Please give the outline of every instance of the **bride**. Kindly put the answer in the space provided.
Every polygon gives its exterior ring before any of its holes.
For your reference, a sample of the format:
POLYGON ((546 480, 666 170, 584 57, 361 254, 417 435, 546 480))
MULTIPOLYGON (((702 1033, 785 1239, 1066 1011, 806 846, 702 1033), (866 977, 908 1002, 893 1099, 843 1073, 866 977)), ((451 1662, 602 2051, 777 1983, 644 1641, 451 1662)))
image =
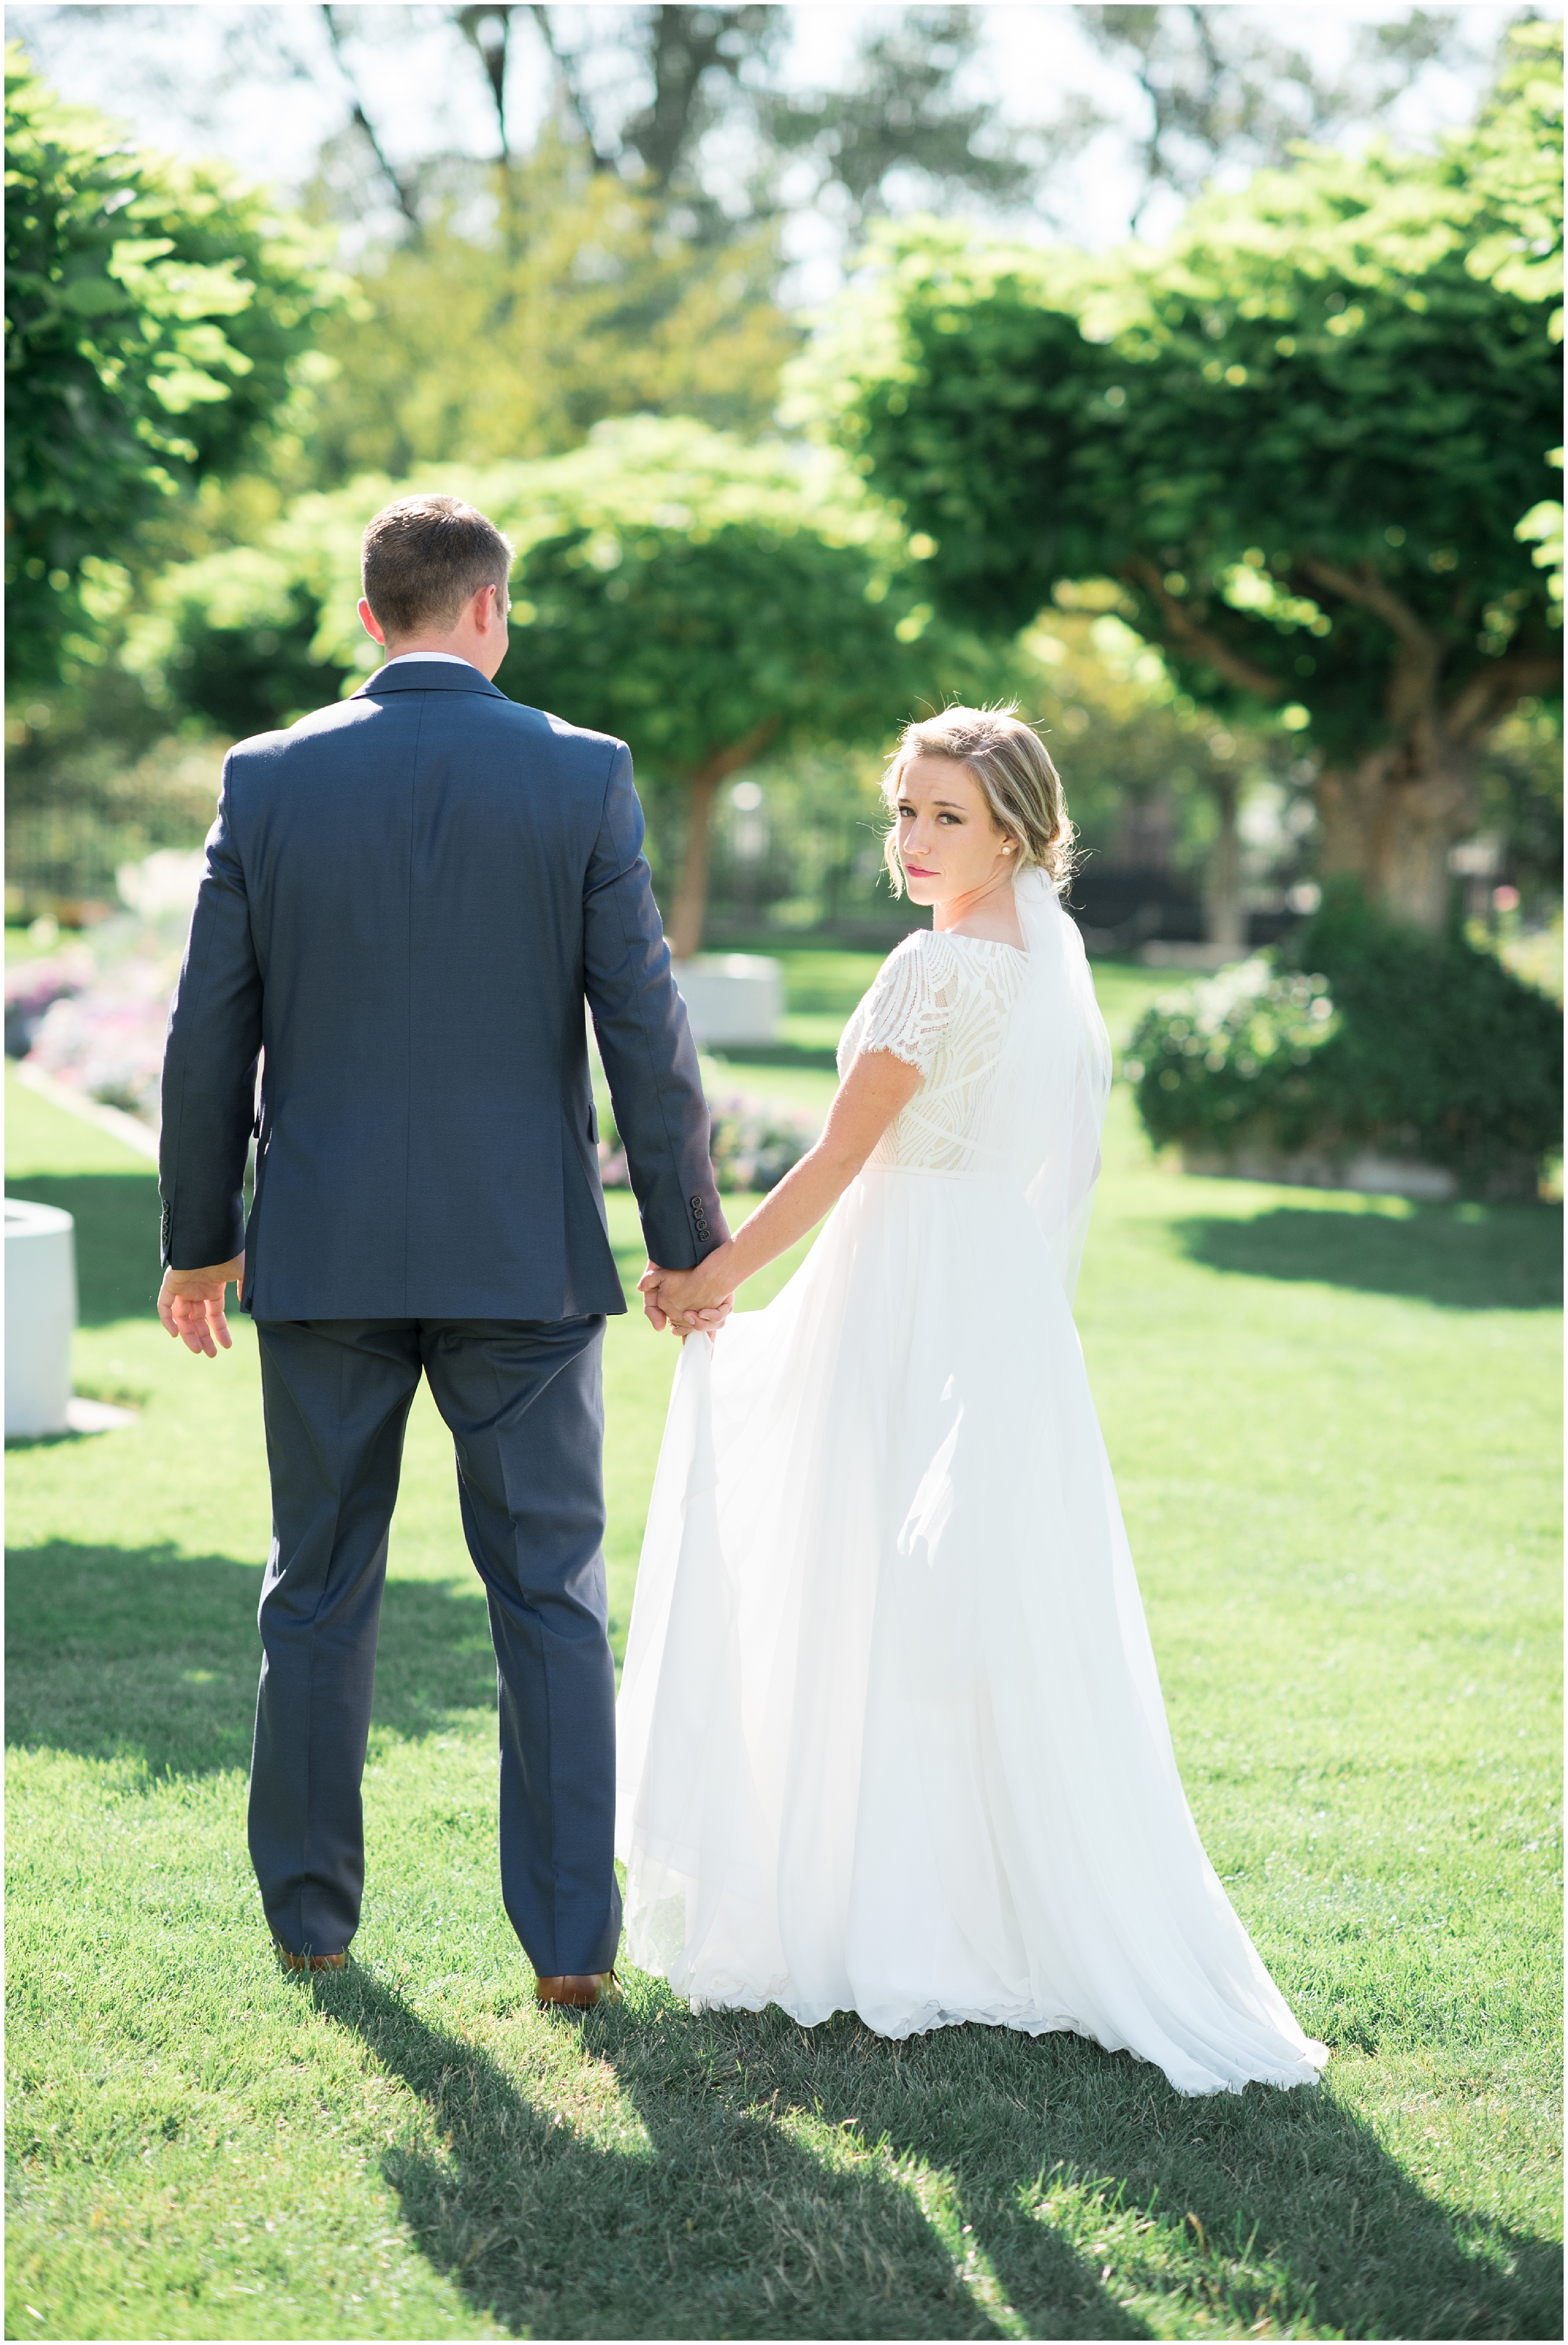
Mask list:
POLYGON ((727 1242, 692 1272, 646 1274, 649 1315, 685 1332, 833 1210, 814 1249, 773 1304, 683 1344, 652 1499, 619 1708, 618 1852, 625 1861, 628 1954, 700 2006, 783 2008, 806 2025, 845 2010, 888 2037, 966 2022, 1077 2033, 1157 2064, 1183 2093, 1313 2080, 1328 2054, 1300 2029, 1206 1859, 1178 1775, 1141 1601, 1070 1308, 1110 1081, 1109 1049, 1077 931, 1059 903, 1070 835, 1057 775, 1034 731, 1010 714, 958 708, 907 728, 887 777, 890 873, 936 920, 892 952, 842 1038, 839 1087, 822 1139, 727 1242))

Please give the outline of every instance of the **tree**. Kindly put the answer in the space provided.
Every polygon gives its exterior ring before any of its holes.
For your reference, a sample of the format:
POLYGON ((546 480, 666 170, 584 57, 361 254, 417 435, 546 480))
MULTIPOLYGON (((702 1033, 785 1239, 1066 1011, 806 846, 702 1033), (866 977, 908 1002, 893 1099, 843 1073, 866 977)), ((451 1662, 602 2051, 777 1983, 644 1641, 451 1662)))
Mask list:
MULTIPOLYGON (((940 196, 968 195, 992 204, 1017 203, 1032 194, 1042 169, 1015 129, 998 121, 995 105, 983 96, 960 94, 954 86, 975 58, 984 30, 976 10, 951 7, 907 9, 865 36, 843 86, 798 95, 773 92, 761 98, 758 111, 764 137, 782 158, 802 157, 815 168, 818 198, 835 193, 847 223, 855 228, 888 208, 889 182, 912 177, 940 196)), ((1069 136, 1067 122, 1053 127, 1057 160, 1099 124, 1081 111, 1069 136)))
POLYGON ((568 449, 602 418, 626 413, 689 414, 724 431, 768 428, 783 365, 801 338, 774 298, 783 269, 779 170, 813 170, 819 191, 853 218, 879 207, 890 175, 915 170, 929 186, 1004 196, 1026 191, 1033 176, 979 104, 955 102, 952 84, 971 60, 978 30, 963 10, 906 10, 868 39, 843 94, 779 95, 773 72, 787 29, 784 11, 761 6, 621 10, 609 28, 543 6, 445 12, 483 66, 495 123, 496 164, 400 160, 377 126, 359 66, 379 36, 364 11, 320 11, 352 109, 351 147, 369 158, 397 206, 401 233, 362 263, 359 303, 322 337, 335 372, 318 395, 311 450, 326 482, 368 468, 400 475, 425 460, 485 462, 568 449), (543 42, 558 104, 531 152, 519 152, 509 97, 530 29, 543 42), (744 140, 723 181, 709 167, 705 141, 719 127, 744 140))
POLYGON ((577 152, 551 138, 510 174, 520 226, 511 251, 440 218, 427 223, 419 239, 368 257, 352 307, 324 327, 319 345, 333 371, 314 394, 308 445, 318 480, 329 484, 366 470, 401 477, 420 463, 454 459, 472 465, 561 452, 580 442, 595 422, 618 413, 688 414, 723 430, 765 430, 776 402, 781 368, 801 339, 772 299, 779 264, 773 232, 764 228, 715 253, 665 233, 657 202, 616 177, 589 170, 577 152))
POLYGON ((1471 80, 1481 67, 1491 11, 1421 10, 1354 31, 1343 66, 1326 73, 1255 10, 1197 5, 1037 10, 1040 82, 1053 98, 1035 125, 1016 127, 987 53, 988 11, 975 7, 877 8, 831 88, 804 89, 782 69, 804 12, 779 6, 630 5, 601 9, 505 5, 264 8, 206 0, 201 40, 189 38, 190 7, 28 2, 27 40, 64 74, 90 53, 134 101, 209 136, 216 106, 242 90, 253 113, 288 104, 297 86, 344 90, 345 121, 323 157, 335 207, 364 228, 416 239, 476 164, 517 164, 518 90, 554 92, 553 127, 595 171, 656 196, 678 234, 713 247, 789 211, 849 233, 876 210, 964 195, 986 204, 1077 208, 1076 160, 1089 137, 1102 133, 1139 212, 1152 188, 1188 196, 1218 170, 1281 163, 1298 137, 1326 139, 1376 127, 1432 65, 1471 80), (423 148, 378 100, 389 71, 407 76, 418 56, 423 148), (1087 96, 1077 46, 1084 35, 1100 50, 1087 96))
POLYGON ((171 494, 241 464, 289 397, 298 361, 309 350, 333 289, 304 232, 217 166, 193 168, 132 147, 106 117, 60 103, 15 44, 6 52, 6 330, 8 679, 26 685, 55 680, 64 662, 93 656, 97 621, 120 587, 105 564, 137 568, 140 536, 171 494))
MULTIPOLYGON (((511 86, 531 30, 541 49, 557 103, 547 133, 600 178, 644 198, 676 239, 707 253, 749 239, 781 218, 780 171, 804 162, 816 184, 811 208, 823 203, 847 226, 885 207, 889 178, 912 176, 932 189, 1003 202, 1028 196, 1041 175, 1044 150, 998 119, 994 103, 954 89, 974 60, 983 34, 972 10, 946 7, 891 11, 862 38, 848 73, 834 90, 785 91, 777 70, 790 36, 790 11, 774 5, 623 7, 607 17, 538 5, 456 6, 440 12, 480 64, 494 118, 503 239, 510 253, 521 251, 533 218, 511 130, 511 86)), ((326 7, 319 12, 349 100, 352 133, 400 214, 405 234, 416 243, 450 198, 454 157, 399 159, 376 122, 359 65, 360 52, 399 30, 378 12, 326 7)), ((1057 161, 1100 125, 1081 107, 1052 127, 1057 161)))
POLYGON ((1082 5, 1076 12, 1079 28, 1108 61, 1131 76, 1144 104, 1143 134, 1130 141, 1138 190, 1128 225, 1134 231, 1157 190, 1188 199, 1199 194, 1221 165, 1256 168, 1285 163, 1300 140, 1327 143, 1355 124, 1379 120, 1425 65, 1437 61, 1462 73, 1471 37, 1461 11, 1412 9, 1403 17, 1354 27, 1345 65, 1335 74, 1292 44, 1290 17, 1228 5, 1082 5))
POLYGON ((1560 430, 1560 371, 1550 322, 1561 290, 1561 194, 1555 195, 1557 259, 1533 231, 1543 189, 1522 209, 1492 168, 1497 150, 1561 140, 1561 82, 1539 67, 1560 26, 1535 25, 1478 128, 1430 157, 1315 156, 1196 206, 1166 251, 1107 259, 978 248, 959 231, 926 228, 884 239, 873 303, 863 293, 813 365, 816 405, 873 486, 898 502, 939 604, 1005 628, 1028 620, 1061 581, 1113 574, 1131 624, 1160 648, 1189 692, 1219 712, 1310 731, 1319 756, 1323 868, 1351 873, 1406 919, 1431 929, 1446 910, 1448 849, 1476 823, 1476 750, 1520 699, 1560 690, 1560 606, 1516 533, 1560 430))
MULTIPOLYGON (((965 674, 963 645, 923 643, 930 617, 897 533, 840 462, 777 446, 753 448, 696 424, 641 420, 600 427, 584 447, 560 458, 471 473, 442 472, 440 486, 470 498, 514 538, 512 645, 497 681, 510 695, 631 740, 644 786, 681 800, 685 845, 670 929, 678 959, 697 950, 702 935, 713 800, 721 783, 768 752, 807 741, 885 741, 917 706, 965 674)), ((359 533, 378 506, 426 482, 366 480, 335 494, 301 499, 258 548, 215 555, 169 574, 129 655, 152 685, 231 730, 295 714, 272 701, 244 706, 248 676, 267 693, 284 677, 305 706, 357 680, 378 657, 355 617, 359 533)))
POLYGON ((574 48, 564 44, 558 30, 559 11, 538 5, 531 12, 542 35, 572 118, 599 171, 632 171, 659 197, 703 195, 695 153, 703 139, 744 85, 747 68, 767 68, 777 51, 783 28, 780 10, 768 5, 699 6, 662 5, 627 10, 611 37, 636 60, 643 87, 615 120, 606 118, 602 98, 592 91, 594 54, 604 36, 574 48))
MULTIPOLYGON (((529 214, 516 178, 510 97, 517 31, 531 25, 545 50, 561 106, 553 130, 582 151, 595 174, 626 177, 662 202, 677 191, 698 192, 692 172, 693 151, 724 105, 717 86, 739 86, 743 66, 770 56, 779 40, 778 11, 767 6, 712 7, 655 6, 625 11, 615 37, 642 67, 648 86, 645 102, 625 108, 617 127, 601 122, 592 70, 594 42, 581 49, 563 43, 555 9, 497 4, 450 6, 440 13, 470 50, 481 71, 494 121, 503 239, 509 255, 516 257, 529 214)), ((351 122, 416 242, 424 231, 432 193, 439 207, 445 156, 409 165, 395 161, 369 111, 349 36, 364 37, 364 13, 324 5, 320 11, 332 53, 349 96, 351 122)), ((715 209, 705 225, 723 230, 723 218, 715 209)))
POLYGON ((1003 201, 1027 197, 1039 177, 1040 162, 984 98, 956 94, 955 85, 973 62, 984 31, 972 9, 920 6, 885 12, 860 40, 848 72, 836 88, 788 92, 779 86, 777 66, 788 36, 788 10, 772 6, 704 7, 658 5, 622 12, 608 39, 635 57, 647 97, 624 108, 617 124, 589 91, 604 30, 574 52, 561 45, 550 7, 533 8, 559 74, 569 113, 601 170, 636 168, 656 196, 693 206, 709 242, 777 215, 779 167, 801 159, 814 168, 816 204, 831 190, 842 216, 853 225, 885 207, 886 182, 896 174, 913 175, 936 190, 1003 201), (719 202, 702 151, 709 132, 744 128, 754 150, 745 176, 750 203, 739 204, 733 168, 724 203, 719 202))

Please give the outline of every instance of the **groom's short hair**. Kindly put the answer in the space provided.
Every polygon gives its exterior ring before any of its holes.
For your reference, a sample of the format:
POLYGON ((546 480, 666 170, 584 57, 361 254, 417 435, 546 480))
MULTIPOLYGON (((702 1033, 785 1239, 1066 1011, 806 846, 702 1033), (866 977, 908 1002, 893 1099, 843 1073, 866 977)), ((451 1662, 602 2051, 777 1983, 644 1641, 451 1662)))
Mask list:
POLYGON ((423 626, 452 626, 466 603, 485 585, 494 584, 504 595, 513 553, 508 539, 481 512, 453 495, 424 494, 400 499, 379 512, 365 530, 362 544, 362 593, 379 624, 389 637, 404 636, 423 626))

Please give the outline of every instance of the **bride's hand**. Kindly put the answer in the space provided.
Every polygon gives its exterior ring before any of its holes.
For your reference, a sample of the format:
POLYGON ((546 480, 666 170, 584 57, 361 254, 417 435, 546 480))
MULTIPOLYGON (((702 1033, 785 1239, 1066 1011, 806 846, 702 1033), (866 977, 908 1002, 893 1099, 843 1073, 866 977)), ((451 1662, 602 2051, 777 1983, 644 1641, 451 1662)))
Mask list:
POLYGON ((651 1264, 639 1283, 650 1320, 665 1320, 679 1337, 696 1332, 712 1333, 723 1325, 733 1305, 733 1285, 728 1274, 728 1258, 733 1251, 732 1242, 725 1242, 693 1271, 670 1271, 651 1264))

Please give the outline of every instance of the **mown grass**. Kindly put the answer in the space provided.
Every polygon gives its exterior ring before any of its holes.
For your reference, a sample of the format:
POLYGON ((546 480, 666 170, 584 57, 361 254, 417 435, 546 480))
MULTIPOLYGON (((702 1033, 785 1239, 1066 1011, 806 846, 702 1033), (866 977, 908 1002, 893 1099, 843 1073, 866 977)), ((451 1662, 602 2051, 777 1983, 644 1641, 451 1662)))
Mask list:
MULTIPOLYGON (((847 2018, 805 2034, 777 2015, 698 2017, 633 1974, 626 2004, 577 2019, 538 2015, 495 1883, 493 1663, 452 1500, 449 1446, 426 1401, 415 1409, 388 1584, 367 1794, 369 1886, 355 1973, 302 1986, 272 1969, 244 1850, 243 1808, 268 1516, 252 1336, 215 1367, 176 1355, 151 1321, 151 1181, 116 1143, 13 1091, 12 1187, 77 1213, 83 1290, 77 1386, 138 1408, 130 1431, 12 1450, 8 1676, 12 2188, 7 2334, 42 2336, 1553 2337, 1560 2334, 1555 1214, 1543 1208, 1441 1210, 1173 1178, 1148 1161, 1119 1100, 1078 1315, 1142 1578, 1185 1780, 1219 1871, 1305 2025, 1335 2050, 1321 2090, 1183 2103, 1152 2069, 1078 2042, 961 2030, 892 2048, 847 2018)), ((640 1525, 673 1355, 629 1317, 607 1342, 612 1615, 624 1639, 640 1525)), ((1116 1024, 1146 981, 1114 969, 1098 978, 1116 1024)), ((633 1219, 617 1199, 613 1227, 629 1279, 641 1265, 633 1219)))

